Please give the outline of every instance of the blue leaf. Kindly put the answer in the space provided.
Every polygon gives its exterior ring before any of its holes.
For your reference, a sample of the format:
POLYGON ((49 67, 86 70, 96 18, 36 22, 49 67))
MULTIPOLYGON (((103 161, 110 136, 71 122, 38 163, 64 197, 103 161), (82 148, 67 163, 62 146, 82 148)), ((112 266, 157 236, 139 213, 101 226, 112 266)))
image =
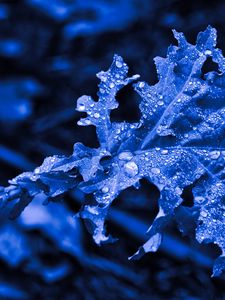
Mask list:
POLYGON ((97 244, 113 240, 107 233, 104 225, 110 205, 122 191, 132 186, 139 188, 141 178, 146 178, 160 190, 159 211, 147 233, 148 239, 133 257, 136 258, 147 252, 155 252, 160 245, 164 229, 168 222, 175 219, 182 233, 193 236, 194 231, 197 242, 214 243, 220 247, 222 254, 215 262, 214 276, 220 275, 224 269, 225 195, 225 147, 224 143, 225 127, 225 60, 220 49, 216 48, 216 30, 210 26, 198 35, 196 45, 189 44, 182 33, 173 32, 179 46, 169 46, 166 58, 156 57, 155 61, 159 82, 151 86, 144 82, 139 82, 133 86, 141 98, 140 104, 141 118, 139 123, 124 123, 110 122, 110 111, 117 108, 116 94, 120 89, 140 76, 127 77, 128 67, 120 56, 115 55, 111 66, 108 71, 96 74, 100 80, 97 102, 89 96, 81 96, 77 102, 77 110, 88 114, 77 123, 82 126, 95 125, 100 148, 92 149, 79 143, 75 144, 73 153, 70 157, 56 156, 47 158, 41 166, 32 172, 23 173, 10 181, 10 186, 0 191, 3 210, 12 205, 18 214, 36 194, 44 192, 49 199, 56 197, 71 189, 78 188, 84 192, 93 195, 92 199, 84 203, 79 216, 84 219, 97 244), (193 206, 189 209, 182 208, 182 195, 186 187, 191 187, 194 197, 193 206), (202 67, 209 57, 218 65, 218 70, 202 75, 202 67))
POLYGON ((106 240, 104 225, 104 221, 109 206, 121 191, 132 185, 137 186, 140 178, 146 178, 157 186, 161 193, 159 201, 160 211, 148 231, 149 239, 139 250, 134 257, 139 257, 146 252, 153 251, 159 247, 163 229, 166 225, 180 210, 174 210, 182 204, 181 195, 185 187, 192 185, 195 196, 193 225, 190 226, 191 217, 186 224, 183 222, 179 228, 184 232, 190 234, 190 228, 196 228, 196 237, 199 242, 214 242, 224 251, 224 240, 225 220, 223 195, 225 190, 223 185, 224 155, 223 141, 224 131, 224 105, 225 85, 223 73, 211 72, 202 77, 202 66, 210 55, 219 66, 219 71, 223 72, 222 58, 218 56, 219 50, 215 49, 216 41, 216 31, 209 26, 206 30, 198 35, 196 45, 189 44, 183 35, 174 31, 174 35, 178 41, 178 46, 170 46, 166 58, 157 57, 155 61, 159 80, 157 84, 150 86, 144 82, 135 83, 135 89, 140 95, 142 99, 140 106, 142 114, 140 122, 129 139, 131 144, 126 141, 122 142, 120 147, 116 149, 104 166, 108 173, 101 171, 93 179, 88 182, 80 184, 80 188, 86 193, 94 193, 97 204, 84 206, 82 216, 93 221, 96 226, 93 231, 94 238, 98 243, 106 240), (205 199, 200 205, 200 197, 205 199), (137 146, 137 136, 140 142, 137 146), (200 195, 196 194, 200 188, 200 195))
MULTIPOLYGON (((101 81, 99 85, 99 91, 98 93, 99 99, 96 103, 90 96, 84 96, 80 97, 77 101, 77 110, 81 112, 86 112, 88 116, 78 121, 78 125, 82 126, 95 125, 98 138, 101 148, 107 148, 110 139, 115 138, 112 133, 116 134, 112 130, 112 125, 110 121, 110 112, 118 107, 118 103, 115 98, 116 94, 120 89, 139 77, 139 75, 135 75, 132 77, 127 77, 128 67, 120 56, 114 54, 113 62, 109 70, 105 72, 103 71, 99 72, 97 76, 101 81)), ((117 128, 117 132, 118 130, 121 128, 117 128)))

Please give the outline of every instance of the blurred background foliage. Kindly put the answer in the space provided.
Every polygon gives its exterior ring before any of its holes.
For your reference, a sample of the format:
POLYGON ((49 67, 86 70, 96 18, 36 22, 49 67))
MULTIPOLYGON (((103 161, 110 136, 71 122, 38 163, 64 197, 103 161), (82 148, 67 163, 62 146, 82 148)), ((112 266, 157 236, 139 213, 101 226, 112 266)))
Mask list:
MULTIPOLYGON (((15 1, 0 1, 0 185, 7 185, 7 180, 26 170, 31 170, 42 162, 45 157, 54 154, 71 154, 74 142, 79 141, 89 146, 97 146, 94 128, 77 127, 76 123, 81 115, 75 111, 76 99, 83 94, 96 95, 98 81, 95 75, 98 71, 108 69, 114 53, 121 54, 130 67, 130 74, 141 74, 141 79, 153 83, 157 80, 153 60, 155 56, 165 56, 167 47, 174 42, 171 29, 183 31, 191 42, 195 42, 196 34, 210 24, 218 29, 218 46, 225 50, 225 24, 224 17, 225 1, 131 0, 33 0, 15 1)), ((186 238, 181 239, 173 223, 169 228, 159 252, 155 254, 147 255, 138 262, 128 262, 127 257, 131 255, 145 238, 144 232, 157 212, 158 190, 152 185, 142 180, 141 190, 130 189, 122 193, 109 216, 108 227, 120 241, 112 245, 96 246, 78 218, 74 217, 82 203, 84 195, 78 191, 74 191, 55 203, 42 207, 44 196, 40 195, 24 212, 16 222, 0 218, 0 299, 62 299, 66 300, 75 299, 194 299, 225 299, 224 278, 216 279, 210 278, 212 261, 218 254, 218 249, 213 245, 198 245, 186 238)), ((117 120, 137 121, 139 117, 138 96, 132 91, 132 87, 126 87, 117 95, 120 106, 112 115, 112 119, 117 120)), ((184 194, 184 210, 191 206, 191 193, 187 190, 184 194)), ((217 67, 209 60, 204 68, 205 73, 217 67)))

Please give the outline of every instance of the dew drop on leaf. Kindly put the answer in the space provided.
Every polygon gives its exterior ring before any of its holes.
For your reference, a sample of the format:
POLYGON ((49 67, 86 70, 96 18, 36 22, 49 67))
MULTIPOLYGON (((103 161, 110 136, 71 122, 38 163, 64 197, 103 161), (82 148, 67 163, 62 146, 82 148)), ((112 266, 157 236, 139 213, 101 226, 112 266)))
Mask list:
POLYGON ((205 53, 205 55, 211 55, 212 53, 212 51, 210 50, 206 50, 205 53))
POLYGON ((128 176, 132 177, 136 176, 138 173, 139 172, 138 167, 136 163, 132 161, 128 162, 124 165, 124 167, 125 172, 128 176))
POLYGON ((161 154, 165 155, 168 154, 168 150, 167 149, 163 149, 162 151, 161 149, 161 154))
POLYGON ((165 105, 164 104, 164 102, 162 101, 158 101, 158 105, 161 106, 165 105))
POLYGON ((182 194, 182 190, 178 187, 175 188, 175 192, 177 195, 181 195, 182 194))
POLYGON ((102 192, 104 193, 108 193, 109 192, 109 188, 106 186, 102 188, 102 192))
POLYGON ((151 167, 151 172, 154 174, 160 174, 160 172, 161 172, 159 168, 153 167, 152 169, 151 167))
POLYGON ((116 63, 116 65, 118 68, 122 68, 123 65, 121 61, 117 60, 116 63))
POLYGON ((208 213, 204 210, 203 209, 200 213, 201 216, 203 217, 207 217, 208 213))
POLYGON ((81 111, 79 112, 85 111, 85 105, 80 103, 79 105, 78 103, 77 110, 77 111, 81 111))
POLYGON ((40 172, 40 168, 38 166, 34 171, 35 174, 39 174, 40 172))
POLYGON ((94 113, 94 118, 98 119, 100 116, 100 114, 98 113, 94 113))
POLYGON ((195 202, 196 202, 200 204, 200 203, 204 202, 205 198, 201 196, 197 196, 194 198, 195 202))
POLYGON ((121 152, 118 157, 119 157, 120 160, 123 160, 128 161, 132 159, 133 158, 133 154, 131 152, 127 151, 125 152, 121 152))
POLYGON ((141 82, 138 84, 139 88, 143 88, 145 86, 145 82, 141 82))
POLYGON ((209 153, 211 159, 218 159, 220 155, 220 151, 214 150, 216 151, 211 151, 210 154, 209 153))

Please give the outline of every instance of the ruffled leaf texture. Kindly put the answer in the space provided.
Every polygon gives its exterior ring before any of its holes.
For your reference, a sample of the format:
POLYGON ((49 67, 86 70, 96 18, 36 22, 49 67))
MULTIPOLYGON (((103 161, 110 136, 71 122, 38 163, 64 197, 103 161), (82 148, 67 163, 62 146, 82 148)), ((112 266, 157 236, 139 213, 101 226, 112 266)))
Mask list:
POLYGON ((47 158, 42 165, 33 172, 24 173, 10 181, 10 186, 1 191, 2 207, 13 216, 17 216, 33 198, 37 194, 43 192, 51 199, 57 197, 69 190, 77 188, 88 194, 92 194, 93 198, 84 204, 80 212, 80 217, 84 219, 97 245, 113 239, 106 232, 104 225, 110 205, 122 191, 132 186, 139 187, 139 183, 142 178, 147 179, 159 189, 160 193, 158 214, 147 232, 148 240, 131 258, 138 258, 147 252, 155 252, 159 248, 165 226, 172 220, 176 221, 181 232, 188 234, 191 228, 195 228, 195 235, 198 243, 215 243, 221 250, 222 254, 214 263, 213 276, 219 276, 225 268, 225 147, 224 143, 225 131, 225 60, 220 49, 216 48, 216 30, 209 26, 204 32, 200 32, 195 45, 188 43, 183 34, 173 31, 179 46, 169 46, 166 58, 156 57, 155 62, 159 82, 151 86, 144 82, 139 82, 134 85, 134 89, 140 96, 141 119, 139 123, 111 122, 110 113, 119 106, 116 100, 117 92, 132 81, 138 79, 139 75, 128 77, 128 66, 119 55, 115 55, 111 66, 108 71, 96 74, 100 81, 97 101, 91 97, 84 95, 77 100, 77 110, 88 115, 77 123, 81 126, 95 125, 100 148, 92 149, 79 143, 75 144, 73 153, 70 157, 58 156, 47 158), (193 208, 187 210, 181 205, 183 201, 182 194, 186 187, 191 187, 194 198, 193 208), (218 70, 203 74, 202 68, 208 58, 218 65, 218 70))

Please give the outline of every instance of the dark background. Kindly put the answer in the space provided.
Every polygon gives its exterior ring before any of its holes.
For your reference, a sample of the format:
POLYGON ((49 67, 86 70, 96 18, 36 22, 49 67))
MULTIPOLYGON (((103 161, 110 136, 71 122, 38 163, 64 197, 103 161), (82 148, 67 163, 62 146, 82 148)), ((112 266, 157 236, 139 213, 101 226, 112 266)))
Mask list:
MULTIPOLYGON (((98 146, 93 127, 78 127, 76 124, 81 114, 75 111, 76 99, 84 93, 96 97, 98 80, 94 74, 109 67, 114 53, 121 55, 130 67, 130 74, 140 74, 142 80, 152 83, 156 82, 156 74, 153 61, 154 56, 166 56, 167 47, 174 41, 171 29, 184 32, 189 41, 194 43, 198 32, 205 29, 209 24, 216 27, 218 31, 218 47, 225 50, 225 1, 208 1, 98 0, 51 0, 28 0, 24 1, 0 1, 0 185, 7 185, 7 180, 14 177, 23 171, 31 170, 36 166, 40 165, 45 157, 55 154, 71 154, 74 142, 80 141, 89 146, 98 146)), ((63 202, 39 208, 42 196, 16 221, 0 220, 0 299, 181 299, 225 299, 224 279, 211 278, 212 259, 220 254, 214 245, 200 246, 179 234, 172 223, 166 234, 166 239, 158 253, 147 255, 138 262, 129 262, 126 258, 135 252, 145 237, 144 232, 157 212, 158 189, 143 180, 141 189, 137 191, 130 189, 124 192, 113 207, 108 223, 108 230, 120 239, 116 244, 97 247, 80 221, 69 217, 77 213, 84 196, 77 191, 64 196, 63 202)), ((112 115, 113 120, 137 121, 139 118, 138 97, 130 87, 126 87, 117 95, 120 106, 112 115)), ((209 71, 217 67, 208 61, 204 71, 209 71)), ((190 194, 186 190, 184 205, 190 205, 190 194)))

